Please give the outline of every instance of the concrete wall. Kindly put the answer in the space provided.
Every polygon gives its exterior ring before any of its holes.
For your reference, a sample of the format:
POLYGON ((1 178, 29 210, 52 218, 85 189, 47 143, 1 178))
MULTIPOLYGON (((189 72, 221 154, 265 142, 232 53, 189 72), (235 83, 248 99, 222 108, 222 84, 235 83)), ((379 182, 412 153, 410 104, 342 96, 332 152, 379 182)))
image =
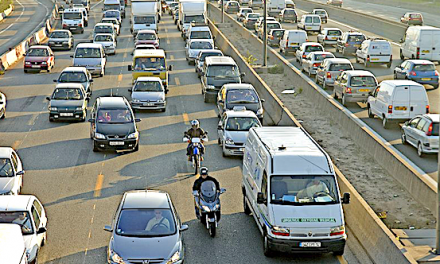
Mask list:
MULTIPOLYGON (((348 192, 351 194, 351 203, 344 206, 345 220, 353 234, 363 246, 372 260, 376 263, 398 264, 411 263, 418 263, 408 255, 400 244, 393 235, 381 221, 340 171, 335 168, 341 193, 348 192)), ((236 61, 242 72, 246 73, 245 81, 251 83, 256 89, 260 96, 266 100, 264 104, 265 112, 277 125, 302 126, 271 90, 250 65, 246 63, 242 56, 238 51, 217 28, 211 21, 209 25, 215 38, 216 46, 220 48, 226 56, 230 56, 236 61)))

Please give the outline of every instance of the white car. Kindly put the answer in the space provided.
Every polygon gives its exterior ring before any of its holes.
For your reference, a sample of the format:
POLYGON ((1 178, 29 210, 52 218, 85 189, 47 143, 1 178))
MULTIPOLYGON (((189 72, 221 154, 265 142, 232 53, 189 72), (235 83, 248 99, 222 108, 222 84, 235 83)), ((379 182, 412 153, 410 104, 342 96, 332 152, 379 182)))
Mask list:
POLYGON ((6 116, 6 96, 2 93, 0 91, 0 119, 4 119, 6 116))
POLYGON ((112 23, 114 26, 117 32, 117 35, 121 34, 120 33, 120 27, 119 20, 116 18, 102 18, 101 22, 99 23, 112 23))
POLYGON ((420 158, 425 154, 434 153, 438 153, 439 147, 439 114, 425 114, 423 115, 419 115, 412 119, 404 123, 401 130, 401 136, 402 144, 409 144, 417 148, 417 153, 420 158))
POLYGON ((316 73, 318 68, 324 60, 324 59, 331 58, 335 58, 335 57, 332 53, 328 52, 312 52, 305 56, 307 57, 302 59, 302 70, 303 72, 307 72, 309 76, 317 74, 316 73))
POLYGON ((3 196, 0 196, 0 223, 14 223, 20 225, 23 236, 29 263, 35 264, 38 263, 38 253, 40 249, 46 242, 47 221, 48 221, 45 210, 40 201, 34 195, 20 195, 14 196, 7 195, 3 196))
POLYGON ((21 191, 23 180, 23 176, 25 172, 23 169, 23 166, 21 160, 16 152, 10 147, 0 147, 0 195, 18 195, 21 191))
POLYGON ((186 56, 186 60, 187 60, 189 64, 195 63, 195 59, 196 59, 200 51, 205 50, 210 50, 214 49, 214 44, 212 39, 197 39, 193 40, 189 40, 185 47, 186 56))
POLYGON ((323 46, 328 45, 336 45, 339 38, 340 37, 342 36, 342 31, 338 28, 325 28, 318 34, 317 38, 317 42, 322 44, 323 46))
POLYGON ((311 52, 324 52, 324 48, 321 44, 313 42, 305 42, 307 43, 303 43, 297 51, 296 49, 296 61, 300 63, 301 64, 302 63, 302 59, 305 59, 307 55, 311 52))
POLYGON ((117 45, 114 37, 113 34, 107 34, 99 34, 95 35, 93 43, 100 44, 103 46, 105 53, 106 54, 110 54, 115 55, 116 53, 116 45, 117 45))

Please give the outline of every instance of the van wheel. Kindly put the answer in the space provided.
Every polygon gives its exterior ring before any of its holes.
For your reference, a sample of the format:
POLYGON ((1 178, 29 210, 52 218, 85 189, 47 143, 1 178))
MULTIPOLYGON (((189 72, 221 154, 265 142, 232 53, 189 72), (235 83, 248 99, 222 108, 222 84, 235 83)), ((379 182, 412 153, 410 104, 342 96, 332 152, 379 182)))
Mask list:
POLYGON ((264 255, 267 257, 272 257, 273 253, 271 249, 270 248, 270 244, 268 240, 268 238, 266 234, 264 234, 264 238, 263 245, 264 255))
POLYGON ((370 105, 367 105, 367 110, 369 119, 370 118, 374 118, 374 114, 372 112, 370 105))
POLYGON ((422 144, 419 142, 417 146, 417 153, 419 157, 422 157, 423 155, 423 151, 422 144))
POLYGON ((246 215, 250 215, 251 213, 251 211, 246 201, 245 195, 243 195, 243 206, 244 212, 246 215))
POLYGON ((384 129, 388 129, 389 127, 389 123, 390 123, 384 115, 382 122, 383 127, 384 129))
POLYGON ((404 60, 405 57, 404 56, 402 50, 400 50, 400 59, 403 60, 404 60))

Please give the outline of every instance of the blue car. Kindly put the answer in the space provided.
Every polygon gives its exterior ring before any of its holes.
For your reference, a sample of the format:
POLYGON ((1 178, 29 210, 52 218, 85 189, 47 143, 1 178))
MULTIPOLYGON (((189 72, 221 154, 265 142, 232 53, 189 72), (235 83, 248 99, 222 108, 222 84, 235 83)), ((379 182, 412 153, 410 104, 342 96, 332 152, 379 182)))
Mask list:
POLYGON ((430 61, 426 60, 406 60, 399 66, 394 69, 394 79, 405 79, 412 80, 418 83, 431 85, 435 88, 439 88, 439 74, 435 67, 434 63, 430 61))

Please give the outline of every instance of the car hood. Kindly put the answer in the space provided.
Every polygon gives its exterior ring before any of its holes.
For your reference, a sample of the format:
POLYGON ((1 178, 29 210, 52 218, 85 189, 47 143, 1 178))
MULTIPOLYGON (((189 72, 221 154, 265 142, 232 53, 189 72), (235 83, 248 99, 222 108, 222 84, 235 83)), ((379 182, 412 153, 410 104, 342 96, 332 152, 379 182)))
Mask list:
POLYGON ((37 237, 33 234, 28 234, 30 235, 23 235, 23 236, 25 247, 27 250, 32 248, 35 245, 36 241, 35 237, 37 237))
POLYGON ((101 63, 102 58, 74 58, 73 62, 74 66, 95 66, 101 63))
POLYGON ((11 191, 13 187, 14 183, 14 181, 15 177, 0 177, 0 193, 7 193, 11 191))
POLYGON ((82 100, 51 100, 50 103, 51 106, 54 107, 67 107, 69 108, 74 107, 78 107, 82 106, 84 101, 82 100))
POLYGON ((46 61, 50 58, 47 56, 43 57, 31 56, 26 56, 25 59, 26 62, 39 62, 46 61))
POLYGON ((137 99, 143 101, 151 101, 164 100, 165 98, 165 96, 163 92, 133 92, 132 95, 132 99, 137 99))
POLYGON ((279 226, 288 227, 332 227, 342 225, 342 209, 341 204, 312 205, 308 206, 306 205, 298 206, 286 205, 272 204, 270 212, 272 221, 275 225, 279 226))
POLYGON ((179 235, 175 234, 170 236, 150 238, 146 237, 138 238, 140 237, 131 237, 119 236, 115 235, 111 243, 113 251, 117 253, 121 257, 125 260, 128 259, 164 259, 166 262, 179 247, 180 240, 179 239, 179 235))
POLYGON ((98 122, 96 132, 106 135, 113 135, 117 134, 118 135, 127 135, 135 132, 135 128, 133 124, 133 123, 113 124, 103 124, 98 122))
POLYGON ((248 135, 248 131, 230 131, 226 130, 225 132, 225 136, 231 138, 234 142, 235 143, 245 143, 248 135))

